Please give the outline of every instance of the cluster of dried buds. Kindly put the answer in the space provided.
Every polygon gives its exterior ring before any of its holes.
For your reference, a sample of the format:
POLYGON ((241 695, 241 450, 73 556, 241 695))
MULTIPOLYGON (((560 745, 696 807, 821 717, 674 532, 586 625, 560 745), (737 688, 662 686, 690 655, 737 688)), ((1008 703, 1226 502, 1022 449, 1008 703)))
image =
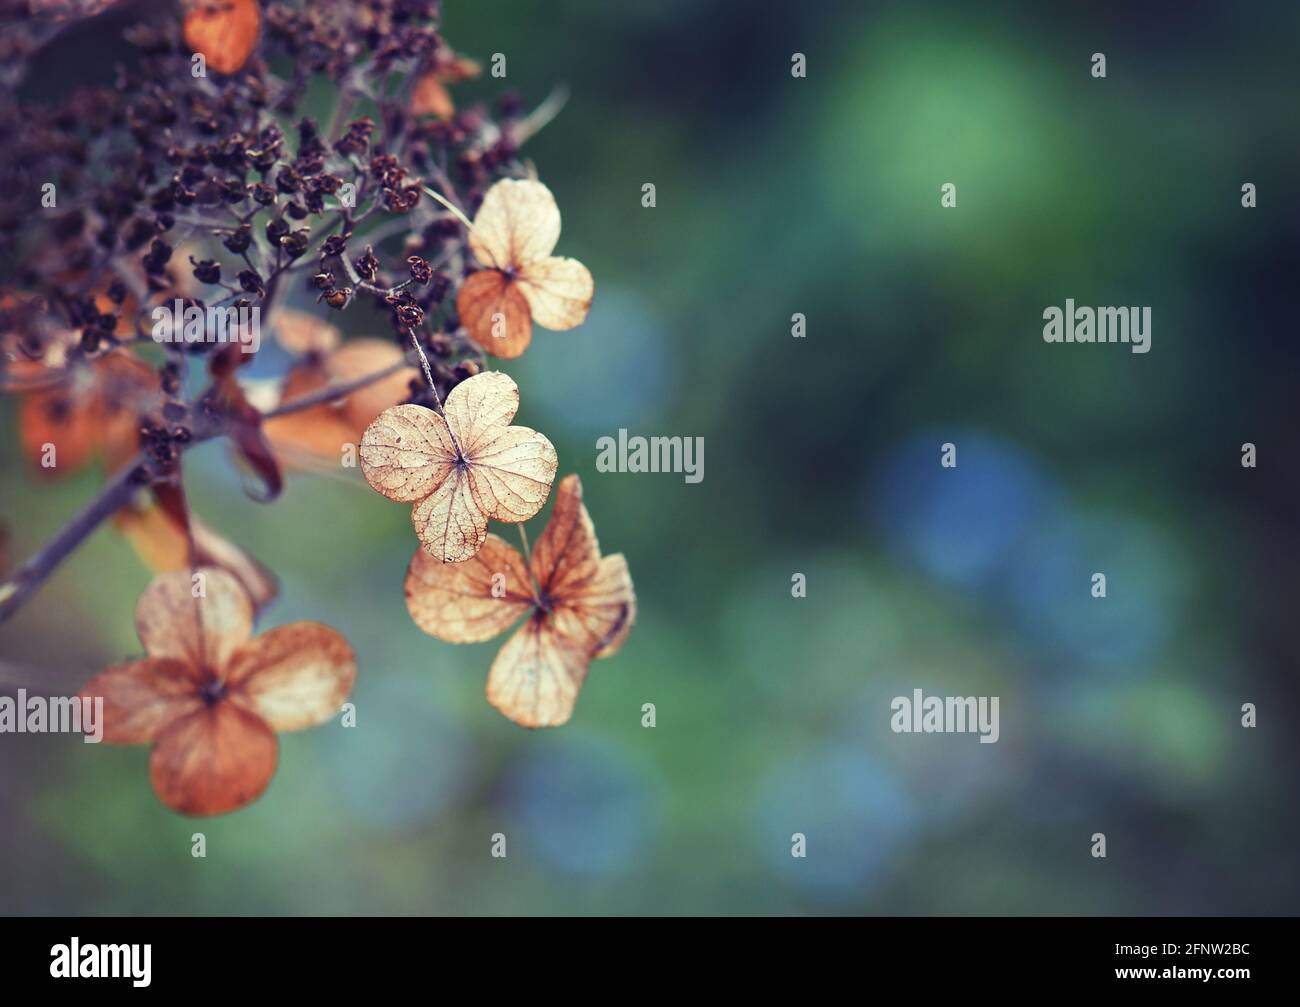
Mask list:
POLYGON ((261 794, 275 769, 276 735, 332 718, 352 686, 356 660, 345 639, 329 628, 302 622, 252 638, 253 619, 278 591, 271 572, 198 518, 185 494, 183 455, 194 443, 223 437, 260 481, 263 500, 279 494, 284 471, 345 464, 350 449, 375 490, 409 504, 420 545, 406 577, 410 614, 425 632, 456 643, 489 638, 525 618, 490 668, 488 699, 515 722, 537 727, 567 721, 591 659, 617 651, 635 618, 635 597, 623 557, 601 555, 576 476, 564 479, 538 548, 521 556, 487 531, 489 520, 522 524, 549 499, 559 459, 545 435, 510 423, 519 405, 519 389, 488 360, 518 357, 531 343, 533 326, 567 330, 585 321, 595 288, 585 265, 551 254, 560 234, 560 210, 518 149, 556 110, 553 98, 528 115, 517 97, 457 110, 449 88, 478 74, 438 33, 438 0, 322 0, 262 5, 256 0, 197 0, 141 5, 104 0, 0 0, 6 90, 0 98, 0 188, 25 195, 0 207, 0 388, 18 397, 20 441, 34 472, 59 477, 100 458, 110 474, 98 496, 53 540, 0 584, 0 620, 12 615, 97 524, 110 519, 158 574, 136 610, 145 658, 105 670, 84 693, 104 701, 108 741, 152 744, 151 779, 162 801, 189 814, 236 809, 261 794), (69 25, 94 15, 122 30, 138 52, 108 87, 82 87, 38 108, 22 91, 24 72, 69 25), (243 377, 264 318, 289 364, 277 379, 243 377), (378 311, 380 334, 348 338, 334 322, 362 303, 378 311), (326 125, 302 113, 309 86, 323 78, 333 87, 326 125), (231 319, 233 339, 218 338, 217 317, 231 319))

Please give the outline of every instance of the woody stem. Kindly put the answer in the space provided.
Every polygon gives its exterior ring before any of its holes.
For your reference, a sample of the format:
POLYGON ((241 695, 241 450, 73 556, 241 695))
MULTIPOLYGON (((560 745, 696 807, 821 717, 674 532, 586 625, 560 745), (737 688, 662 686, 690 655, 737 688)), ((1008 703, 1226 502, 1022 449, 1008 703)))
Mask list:
POLYGON ((142 457, 115 474, 101 489, 99 493, 76 515, 41 549, 0 585, 0 622, 4 622, 19 610, 32 594, 39 588, 58 565, 75 549, 105 520, 130 501, 132 495, 138 487, 131 477, 142 457))
POLYGON ((471 231, 474 225, 458 207, 436 191, 427 186, 422 186, 422 191, 438 202, 448 210, 466 227, 467 231, 471 231))
POLYGON ((432 375, 430 363, 417 337, 413 328, 408 328, 407 333, 420 359, 423 371, 438 408, 439 413, 443 412, 442 402, 432 375))

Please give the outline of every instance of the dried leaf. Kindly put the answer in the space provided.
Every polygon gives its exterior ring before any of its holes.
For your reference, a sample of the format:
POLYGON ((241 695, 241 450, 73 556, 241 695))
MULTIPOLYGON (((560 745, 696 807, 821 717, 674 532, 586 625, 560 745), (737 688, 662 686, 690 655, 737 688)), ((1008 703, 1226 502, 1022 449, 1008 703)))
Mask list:
MULTIPOLYGON (((189 571, 191 564, 189 544, 183 524, 161 506, 150 505, 142 507, 128 506, 113 517, 114 526, 125 536, 145 565, 155 572, 189 571)), ((278 595, 278 584, 274 574, 245 551, 216 532, 194 515, 190 515, 189 521, 194 541, 195 565, 220 567, 235 576, 252 600, 255 612, 259 612, 278 595)))
POLYGON ((333 324, 306 312, 285 308, 278 308, 272 320, 272 325, 277 343, 287 351, 295 355, 326 354, 337 348, 341 341, 341 333, 333 324))
POLYGON ((419 78, 412 91, 408 112, 415 116, 429 115, 442 119, 449 119, 455 114, 455 107, 449 92, 436 72, 429 72, 419 78))
POLYGON ((469 333, 489 354, 507 359, 521 355, 530 343, 532 322, 554 330, 571 329, 586 320, 595 288, 590 272, 577 260, 551 256, 561 231, 560 213, 551 192, 539 181, 506 179, 491 186, 474 220, 469 239, 470 249, 486 269, 470 277, 458 291, 457 309, 469 333))
POLYGON ((42 475, 54 477, 70 474, 95 457, 102 457, 110 471, 115 471, 135 457, 139 446, 140 416, 160 406, 162 398, 154 371, 125 349, 117 349, 96 359, 89 366, 72 369, 60 385, 24 394, 19 416, 20 440, 24 454, 42 475), (55 447, 53 468, 42 465, 47 443, 55 447))
POLYGON ((445 403, 444 416, 418 405, 399 405, 386 410, 364 431, 360 453, 363 472, 370 485, 393 501, 414 503, 411 520, 426 551, 443 562, 458 563, 473 557, 485 541, 488 519, 518 523, 535 515, 548 497, 558 463, 555 449, 545 436, 529 428, 509 425, 519 406, 519 390, 511 378, 499 372, 486 372, 467 379, 452 390, 445 403))
MULTIPOLYGON (((289 464, 298 464, 304 456, 338 465, 344 445, 358 445, 369 422, 386 409, 409 397, 411 381, 420 375, 414 367, 401 367, 392 374, 333 401, 268 419, 262 425, 278 458, 289 464)), ((334 384, 343 384, 377 373, 402 362, 405 353, 392 342, 378 339, 356 339, 343 344, 322 359, 311 358, 295 366, 286 379, 280 397, 280 402, 288 402, 334 384)))
POLYGON ((241 68, 250 56, 256 44, 260 23, 259 0, 188 0, 183 29, 184 40, 191 51, 203 54, 208 67, 224 74, 233 74, 241 68))
POLYGON ((550 521, 537 542, 527 567, 518 552, 493 534, 475 559, 461 564, 442 564, 418 551, 413 557, 405 581, 406 604, 416 624, 425 632, 453 643, 478 642, 498 635, 527 612, 527 619, 499 651, 488 675, 487 699, 512 721, 530 727, 559 725, 568 720, 592 658, 613 655, 626 638, 636 618, 635 594, 625 559, 621 554, 602 557, 576 474, 561 480, 550 521))

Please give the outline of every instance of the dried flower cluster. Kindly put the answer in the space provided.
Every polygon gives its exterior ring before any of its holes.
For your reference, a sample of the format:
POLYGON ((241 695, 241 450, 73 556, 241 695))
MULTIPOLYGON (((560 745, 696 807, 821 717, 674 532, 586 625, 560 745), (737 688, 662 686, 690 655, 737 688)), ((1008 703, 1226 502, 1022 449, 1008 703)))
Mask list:
POLYGON ((517 97, 458 111, 450 90, 479 71, 438 33, 438 0, 336 0, 261 4, 254 0, 197 0, 151 5, 126 34, 139 53, 108 87, 82 87, 39 109, 16 97, 28 63, 68 24, 115 10, 114 0, 0 2, 6 89, 0 101, 0 185, 23 197, 0 205, 0 388, 19 397, 21 450, 37 474, 58 477, 99 459, 109 474, 99 494, 51 542, 0 583, 0 620, 13 614, 97 525, 110 520, 159 574, 138 602, 137 626, 147 657, 102 672, 83 693, 105 699, 108 740, 152 744, 151 779, 162 801, 183 813, 219 814, 258 797, 276 762, 275 732, 318 724, 337 714, 356 673, 352 651, 335 630, 304 622, 251 637, 254 618, 279 589, 268 569, 199 519, 185 493, 184 454, 193 444, 223 438, 273 501, 288 471, 337 464, 352 449, 370 485, 390 499, 409 503, 420 544, 407 575, 408 608, 422 630, 453 643, 487 639, 527 616, 491 667, 488 699, 520 725, 554 725, 567 720, 591 659, 615 652, 635 620, 635 596, 622 556, 601 557, 576 475, 562 480, 550 522, 530 556, 521 556, 488 531, 488 521, 524 523, 544 507, 558 470, 557 452, 544 434, 511 423, 520 404, 516 383, 487 364, 528 350, 534 325, 566 330, 584 322, 595 288, 585 265, 552 254, 560 235, 560 210, 519 149, 556 111, 551 100, 527 115, 517 97), (261 318, 293 362, 273 387, 241 376, 261 318), (327 123, 302 115, 305 96, 324 79, 334 95, 327 123), (327 318, 365 310, 367 338, 348 338, 327 318), (155 319, 176 306, 185 336, 161 340, 155 319), (237 320, 234 340, 214 336, 214 310, 237 320), (310 312, 284 305, 292 292, 317 304, 310 312))

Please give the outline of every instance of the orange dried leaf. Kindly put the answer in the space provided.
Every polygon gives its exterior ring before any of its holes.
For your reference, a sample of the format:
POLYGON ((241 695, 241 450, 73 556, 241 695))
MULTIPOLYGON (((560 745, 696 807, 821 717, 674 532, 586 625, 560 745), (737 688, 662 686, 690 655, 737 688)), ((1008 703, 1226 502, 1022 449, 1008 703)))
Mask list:
POLYGON ((488 519, 519 523, 535 515, 548 497, 558 464, 557 452, 546 436, 526 427, 509 425, 519 406, 519 391, 513 380, 499 372, 487 372, 471 377, 455 387, 446 399, 443 416, 419 405, 400 405, 385 410, 365 431, 359 451, 363 472, 370 485, 392 501, 413 503, 412 522, 424 548, 441 562, 458 563, 474 557, 486 539, 488 519))
POLYGON ((468 241, 475 256, 487 269, 470 277, 458 291, 457 310, 472 338, 491 355, 510 359, 521 355, 530 343, 532 322, 553 330, 569 330, 585 321, 594 293, 594 282, 588 269, 577 260, 551 256, 561 231, 560 213, 550 190, 538 181, 506 179, 498 182, 489 189, 473 222, 468 241))
POLYGON ((636 618, 636 598, 626 562, 621 554, 602 557, 576 474, 562 479, 550 521, 536 544, 529 564, 507 543, 491 534, 475 559, 462 564, 441 564, 419 551, 413 556, 405 581, 406 604, 416 624, 425 632, 453 643, 478 642, 500 634, 527 612, 527 619, 499 651, 491 667, 487 685, 487 700, 512 721, 527 727, 554 726, 568 721, 592 658, 612 655, 622 646, 636 618))
POLYGON ((60 383, 54 387, 25 394, 20 413, 20 440, 24 453, 42 474, 53 476, 70 474, 96 455, 102 456, 112 472, 133 458, 138 451, 140 415, 161 405, 162 397, 154 371, 125 349, 117 349, 93 361, 90 365, 69 370, 60 383), (54 445, 53 467, 45 466, 46 445, 54 445))
MULTIPOLYGON (((414 367, 400 367, 386 377, 366 385, 339 399, 265 420, 263 429, 281 460, 294 465, 319 460, 337 466, 345 445, 358 445, 367 425, 383 410, 409 397, 411 381, 420 375, 414 367)), ((402 363, 404 352, 392 342, 376 339, 355 339, 342 345, 322 359, 312 358, 297 365, 289 372, 280 395, 280 402, 288 402, 332 385, 341 385, 378 373, 402 363)))
POLYGON ((275 313, 272 324, 276 340, 283 349, 296 355, 325 354, 336 349, 341 341, 341 333, 334 325, 309 313, 281 307, 275 313))
MULTIPOLYGON (((140 508, 132 506, 119 511, 113 518, 114 525, 127 539, 146 566, 157 573, 189 570, 191 565, 189 542, 183 527, 163 508, 153 505, 140 508)), ((237 545, 224 538, 192 514, 190 524, 194 542, 195 559, 198 565, 219 567, 233 574, 250 597, 255 611, 259 611, 277 597, 278 585, 274 574, 237 545)))
POLYGON ((415 116, 430 115, 442 119, 449 119, 454 115, 455 107, 450 94, 436 71, 424 74, 417 81, 413 89, 409 106, 410 113, 415 116))
POLYGON ((259 0, 188 0, 183 27, 184 40, 191 51, 202 54, 210 68, 224 74, 233 74, 241 68, 250 56, 256 44, 260 23, 259 0))

